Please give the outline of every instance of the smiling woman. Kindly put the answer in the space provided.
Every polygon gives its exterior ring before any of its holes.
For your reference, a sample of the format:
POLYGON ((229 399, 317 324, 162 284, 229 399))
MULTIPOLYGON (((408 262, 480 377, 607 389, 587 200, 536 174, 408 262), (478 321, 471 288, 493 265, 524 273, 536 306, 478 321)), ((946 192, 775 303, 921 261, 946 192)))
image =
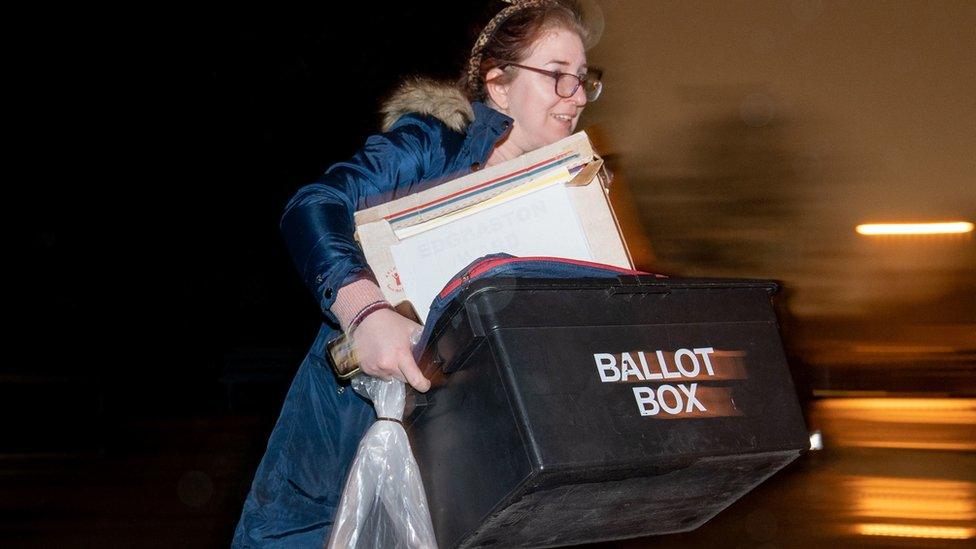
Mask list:
POLYGON ((577 86, 568 97, 561 97, 553 85, 551 75, 541 74, 534 67, 542 67, 550 71, 567 70, 573 75, 586 72, 586 60, 582 41, 574 31, 556 29, 544 33, 521 64, 508 63, 491 69, 486 76, 488 103, 491 107, 512 117, 515 121, 510 136, 497 147, 488 161, 489 165, 515 157, 568 136, 575 129, 579 116, 586 104, 587 98, 582 86, 577 86), (512 79, 500 79, 506 71, 515 73, 512 79), (527 71, 522 67, 533 67, 527 71))
POLYGON ((400 88, 384 107, 384 133, 373 135, 351 159, 331 166, 318 181, 299 189, 287 206, 280 224, 293 259, 322 310, 323 324, 295 378, 256 474, 234 537, 235 547, 322 546, 330 533, 340 493, 361 436, 376 419, 372 405, 339 383, 325 364, 326 344, 342 332, 352 340, 363 374, 406 382, 421 392, 431 386, 413 360, 410 337, 420 325, 398 313, 386 302, 354 236, 354 212, 468 173, 474 169, 511 159, 571 135, 587 102, 596 99, 602 86, 588 67, 584 47, 587 34, 576 11, 557 0, 519 0, 499 12, 479 35, 458 86, 413 79, 400 88))
POLYGON ((513 118, 514 122, 510 135, 496 146, 488 160, 488 166, 510 159, 570 135, 575 128, 580 115, 588 100, 595 100, 600 93, 590 94, 586 89, 603 89, 599 81, 588 75, 584 43, 589 34, 577 15, 565 9, 558 9, 550 2, 539 2, 538 10, 548 10, 546 17, 539 17, 532 8, 519 10, 518 5, 506 10, 513 10, 500 28, 491 33, 491 22, 474 47, 466 77, 466 89, 469 99, 484 102, 494 109, 513 118), (579 85, 586 80, 588 86, 579 85))

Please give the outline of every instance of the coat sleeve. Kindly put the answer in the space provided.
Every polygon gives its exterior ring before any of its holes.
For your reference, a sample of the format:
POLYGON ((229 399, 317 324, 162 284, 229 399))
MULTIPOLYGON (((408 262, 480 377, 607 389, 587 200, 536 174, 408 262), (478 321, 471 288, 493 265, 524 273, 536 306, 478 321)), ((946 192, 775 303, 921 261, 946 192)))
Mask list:
POLYGON ((445 160, 441 145, 442 133, 447 129, 439 120, 409 114, 401 119, 387 132, 369 137, 364 146, 350 160, 332 165, 317 182, 301 187, 287 205, 281 221, 281 229, 291 256, 302 278, 315 295, 326 319, 338 326, 338 322, 331 309, 340 287, 355 277, 370 273, 364 254, 354 239, 354 211, 410 194, 421 182, 443 169, 445 160))

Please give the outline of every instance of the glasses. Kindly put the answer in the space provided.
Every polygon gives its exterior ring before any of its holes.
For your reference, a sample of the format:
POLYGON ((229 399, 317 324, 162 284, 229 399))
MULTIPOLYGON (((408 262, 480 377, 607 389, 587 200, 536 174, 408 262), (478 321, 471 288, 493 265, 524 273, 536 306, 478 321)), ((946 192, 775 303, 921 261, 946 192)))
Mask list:
POLYGON ((558 96, 564 98, 570 98, 574 96, 578 89, 582 86, 588 102, 596 101, 600 96, 602 89, 602 71, 598 69, 589 69, 585 76, 562 72, 545 70, 513 63, 503 63, 500 68, 504 69, 510 66, 516 67, 549 76, 555 80, 555 91, 558 96))

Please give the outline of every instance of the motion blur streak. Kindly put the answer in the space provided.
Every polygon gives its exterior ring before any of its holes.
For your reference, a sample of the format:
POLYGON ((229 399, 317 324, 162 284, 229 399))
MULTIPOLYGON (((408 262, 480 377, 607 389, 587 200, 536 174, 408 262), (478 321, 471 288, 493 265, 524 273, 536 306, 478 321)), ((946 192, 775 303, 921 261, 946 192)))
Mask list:
POLYGON ((896 537, 926 538, 949 539, 968 539, 976 537, 976 529, 961 527, 937 527, 896 524, 857 524, 855 528, 855 532, 862 535, 896 537))
POLYGON ((899 223, 877 224, 862 224, 857 226, 856 230, 859 234, 866 235, 913 235, 936 234, 954 234, 969 233, 973 231, 974 227, 973 223, 965 222, 942 222, 938 223, 899 223))
POLYGON ((976 399, 916 398, 851 398, 824 400, 819 406, 835 413, 835 417, 840 417, 879 422, 942 424, 976 424, 976 399))
POLYGON ((824 446, 951 451, 976 451, 976 399, 968 398, 829 398, 812 402, 810 420, 811 427, 823 430, 824 446))
POLYGON ((916 478, 874 477, 852 477, 841 482, 851 492, 854 498, 853 514, 860 517, 924 520, 958 521, 971 522, 976 520, 976 484, 969 482, 916 478))

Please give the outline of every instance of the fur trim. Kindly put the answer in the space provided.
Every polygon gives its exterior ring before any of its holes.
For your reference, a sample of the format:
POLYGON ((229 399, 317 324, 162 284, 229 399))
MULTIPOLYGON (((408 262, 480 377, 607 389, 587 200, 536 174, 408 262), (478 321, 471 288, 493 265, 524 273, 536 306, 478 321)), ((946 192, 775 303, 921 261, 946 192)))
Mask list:
POLYGON ((444 122, 447 126, 456 131, 463 132, 466 127, 475 117, 470 103, 460 88, 452 84, 424 78, 411 78, 403 83, 383 105, 381 111, 383 117, 382 130, 387 132, 399 118, 410 113, 416 113, 433 116, 444 122))

